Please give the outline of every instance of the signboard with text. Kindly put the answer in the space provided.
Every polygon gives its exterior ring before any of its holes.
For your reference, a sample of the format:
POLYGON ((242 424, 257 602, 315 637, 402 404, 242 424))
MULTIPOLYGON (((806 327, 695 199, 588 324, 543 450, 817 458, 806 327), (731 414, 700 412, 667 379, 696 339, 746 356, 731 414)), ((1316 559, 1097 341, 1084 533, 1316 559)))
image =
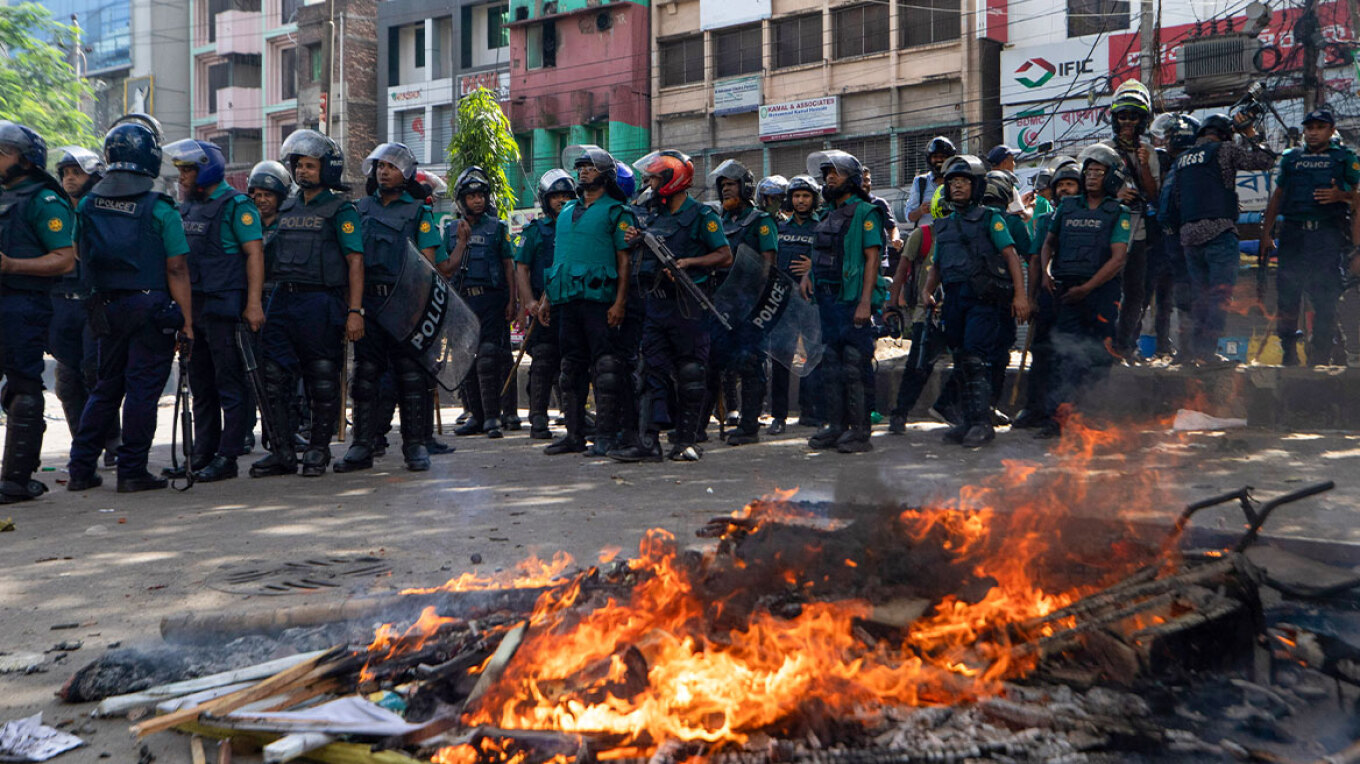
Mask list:
POLYGON ((1093 36, 1040 45, 1018 47, 1002 51, 1000 64, 1001 82, 1001 103, 1010 104, 1084 96, 1094 87, 1100 93, 1106 92, 1106 76, 1109 70, 1109 50, 1111 43, 1104 36, 1093 36))
POLYGON ((508 70, 491 69, 458 76, 458 90, 457 97, 461 98, 473 92, 479 87, 483 87, 494 93, 499 101, 505 101, 509 100, 510 78, 508 70))
POLYGON ((753 76, 722 80, 714 83, 714 95, 713 114, 718 116, 755 111, 759 109, 761 97, 761 77, 753 76))
POLYGON ((765 142, 804 138, 835 133, 839 131, 839 96, 826 96, 817 98, 759 107, 759 127, 760 141, 765 142))

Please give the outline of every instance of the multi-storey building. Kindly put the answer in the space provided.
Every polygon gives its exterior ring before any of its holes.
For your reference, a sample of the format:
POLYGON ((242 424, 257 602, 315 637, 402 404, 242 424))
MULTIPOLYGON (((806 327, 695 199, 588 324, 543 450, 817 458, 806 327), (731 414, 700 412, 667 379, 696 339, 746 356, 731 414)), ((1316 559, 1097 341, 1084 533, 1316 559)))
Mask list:
POLYGON ((807 153, 827 146, 852 152, 873 171, 876 187, 886 196, 924 166, 923 147, 936 134, 965 138, 970 149, 982 151, 999 136, 986 135, 984 97, 995 88, 995 43, 982 41, 975 23, 982 0, 762 0, 737 4, 701 0, 655 0, 651 10, 653 38, 653 146, 679 148, 695 157, 697 170, 705 172, 725 158, 736 157, 758 176, 777 173, 788 176, 803 172, 807 153))
POLYGON ((332 0, 328 3, 309 4, 299 10, 296 20, 300 67, 297 72, 297 125, 320 128, 325 120, 325 131, 339 143, 346 156, 345 180, 362 189, 361 165, 363 160, 377 144, 378 118, 376 100, 377 84, 376 0, 332 0), (329 79, 325 77, 328 61, 331 69, 329 79))
POLYGON ((447 147, 453 135, 457 99, 481 86, 498 93, 504 107, 509 90, 509 31, 507 27, 508 3, 480 0, 388 0, 377 4, 377 129, 379 141, 399 141, 411 147, 423 167, 440 174, 448 172, 447 147))
POLYGON ((190 46, 184 31, 188 28, 188 7, 181 3, 163 3, 152 0, 46 0, 43 4, 58 22, 80 26, 81 49, 73 62, 95 91, 90 113, 97 134, 102 134, 118 115, 131 111, 150 113, 172 134, 183 136, 189 131, 189 74, 183 63, 190 46))
POLYGON ((632 162, 650 149, 650 18, 646 0, 624 0, 602 3, 595 0, 510 0, 510 117, 524 161, 509 175, 517 184, 522 207, 532 206, 537 179, 549 169, 559 166, 562 149, 571 144, 592 143, 602 146, 621 161, 632 162))

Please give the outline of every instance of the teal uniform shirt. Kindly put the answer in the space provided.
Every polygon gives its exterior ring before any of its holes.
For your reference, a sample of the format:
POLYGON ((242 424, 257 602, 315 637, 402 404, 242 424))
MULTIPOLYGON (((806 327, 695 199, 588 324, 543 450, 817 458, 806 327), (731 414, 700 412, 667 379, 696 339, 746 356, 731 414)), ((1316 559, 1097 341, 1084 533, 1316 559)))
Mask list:
MULTIPOLYGON (((682 215, 690 208, 696 206, 701 207, 691 229, 691 238, 700 244, 700 256, 704 256, 730 244, 724 234, 720 215, 711 207, 696 201, 688 195, 674 216, 682 215)), ((703 283, 709 278, 707 273, 691 273, 692 280, 696 283, 703 283)), ((662 209, 661 217, 671 216, 673 214, 667 209, 662 209)))
MULTIPOLYGON (((746 229, 741 242, 728 242, 735 249, 743 243, 759 253, 778 250, 778 236, 777 223, 771 215, 762 212, 757 218, 755 222, 746 229)), ((742 218, 749 214, 750 208, 744 208, 736 213, 723 213, 721 219, 726 222, 742 218)))
MULTIPOLYGON (((987 208, 986 220, 989 238, 995 250, 999 253, 1009 246, 1017 246, 1007 221, 1005 215, 992 208, 987 208)), ((932 238, 929 256, 929 261, 933 264, 937 263, 936 239, 932 238)))
POLYGON ((224 207, 224 214, 231 216, 230 220, 223 220, 221 231, 223 251, 227 254, 239 253, 241 244, 263 239, 263 231, 259 212, 253 202, 245 195, 238 192, 226 183, 219 183, 207 199, 214 200, 229 194, 234 195, 233 202, 224 207))
MULTIPOLYGON (((45 253, 66 247, 72 247, 75 240, 75 213, 68 199, 54 190, 47 189, 38 193, 28 205, 26 221, 36 233, 43 246, 45 253)), ((37 180, 30 179, 17 184, 16 189, 40 182, 37 180)))
POLYGON ((1027 254, 1031 251, 1033 244, 1028 225, 1019 215, 1003 212, 1003 217, 1007 223, 1008 229, 1019 257, 1023 260, 1027 254))
POLYGON ((1054 205, 1046 198, 1036 193, 1034 201, 1032 216, 1028 224, 1029 229, 1038 246, 1042 246, 1042 237, 1037 237, 1038 229, 1038 222, 1042 216, 1049 214, 1053 211, 1054 205))
POLYGON ((525 226, 521 233, 521 240, 519 248, 514 255, 515 263, 526 265, 531 265, 535 254, 541 245, 542 241, 539 232, 539 226, 531 222, 525 226))
MULTIPOLYGON (((176 205, 163 197, 156 200, 152 210, 152 228, 161 237, 167 259, 179 256, 187 256, 190 250, 184 231, 182 219, 176 205)), ((85 196, 80 202, 77 208, 81 213, 85 211, 91 197, 85 196)))
MULTIPOLYGON (((354 205, 351 201, 345 201, 340 207, 332 219, 341 251, 346 254, 353 253, 362 255, 364 249, 362 239, 360 218, 354 205)), ((324 189, 310 202, 305 201, 305 196, 300 195, 299 200, 304 207, 320 205, 337 196, 329 189, 324 189)))

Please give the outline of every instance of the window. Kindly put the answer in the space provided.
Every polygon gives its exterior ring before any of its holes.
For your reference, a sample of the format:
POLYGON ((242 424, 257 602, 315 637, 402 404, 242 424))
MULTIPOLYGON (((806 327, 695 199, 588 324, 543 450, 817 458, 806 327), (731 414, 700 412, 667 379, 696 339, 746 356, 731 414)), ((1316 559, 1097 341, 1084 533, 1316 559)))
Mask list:
POLYGON ((833 13, 834 56, 838 59, 885 51, 889 48, 889 9, 886 3, 872 2, 866 4, 837 9, 833 13))
MULTIPOLYGON (((915 176, 927 171, 928 165, 926 150, 931 140, 937 136, 944 136, 957 146, 961 145, 962 130, 958 126, 938 127, 904 134, 900 136, 900 155, 902 168, 901 185, 909 185, 915 176)), ((878 184, 887 185, 886 175, 878 184)))
POLYGON ((208 105, 208 113, 213 114, 218 112, 217 97, 221 90, 230 85, 230 64, 225 62, 212 65, 208 68, 208 81, 207 85, 208 105))
POLYGON ((319 83, 323 77, 322 64, 321 45, 317 43, 306 45, 307 64, 308 82, 315 83, 319 83))
POLYGON ((426 38, 424 24, 416 25, 414 36, 414 41, 413 45, 414 53, 414 68, 420 69, 425 67, 426 52, 425 47, 426 38))
POLYGON ((885 135, 876 137, 834 140, 830 142, 830 148, 842 150, 855 156, 872 174, 877 181, 875 185, 881 187, 891 186, 890 159, 890 137, 885 135))
POLYGON ((417 157, 423 157, 427 138, 424 107, 398 112, 398 133, 396 140, 407 145, 417 157))
POLYGON ((899 0, 899 20, 900 36, 899 47, 905 48, 956 39, 960 37, 960 0, 899 0))
POLYGON ((715 77, 719 78, 762 71, 762 32, 759 24, 715 32, 712 41, 715 54, 715 77))
POLYGON ((280 97, 282 101, 297 98, 297 48, 288 48, 280 51, 279 61, 280 73, 280 97))
POLYGON ((1130 23, 1130 5, 1128 0, 1067 0, 1068 28, 1068 38, 1126 29, 1130 23))
POLYGON ((438 105, 433 108, 431 136, 431 161, 436 164, 445 161, 444 154, 453 137, 455 113, 453 105, 438 105))
POLYGON ((487 40, 486 45, 488 49, 492 50, 509 46, 508 29, 505 25, 509 9, 508 5, 491 6, 487 10, 487 40))
POLYGON ((677 40, 667 41, 659 43, 659 50, 661 61, 661 86, 664 87, 702 81, 704 77, 704 48, 702 34, 677 40))
MULTIPOLYGON (((400 28, 395 26, 388 29, 388 86, 401 84, 400 69, 400 28)), ((321 81, 318 76, 317 81, 321 81)))
POLYGON ((530 26, 526 29, 526 52, 527 58, 526 65, 528 69, 536 69, 556 66, 556 60, 558 41, 557 29, 554 20, 530 26))
POLYGON ((281 24, 287 24, 293 22, 299 9, 304 5, 304 0, 281 0, 281 24))
POLYGON ((822 14, 816 13, 775 21, 773 26, 775 63, 776 68, 788 67, 819 62, 823 61, 822 28, 822 14))

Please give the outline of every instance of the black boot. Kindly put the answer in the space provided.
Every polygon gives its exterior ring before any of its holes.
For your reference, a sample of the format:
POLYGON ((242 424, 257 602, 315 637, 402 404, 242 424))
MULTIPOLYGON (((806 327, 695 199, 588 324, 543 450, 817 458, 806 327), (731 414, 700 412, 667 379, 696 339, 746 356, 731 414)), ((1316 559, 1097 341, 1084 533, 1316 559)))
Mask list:
POLYGON ((3 465, 0 469, 0 504, 31 500, 46 492, 47 486, 31 477, 39 467, 42 439, 45 428, 43 417, 44 402, 41 393, 22 392, 12 396, 8 409, 3 465))
POLYGON ((236 478, 238 474, 237 458, 217 455, 207 465, 195 471, 195 483, 211 483, 236 478))
POLYGON ((763 407, 766 382, 762 358, 756 359, 747 359, 743 365, 740 377, 740 415, 738 429, 727 438, 728 444, 733 446, 752 444, 759 442, 760 417, 763 407))
MULTIPOLYGON (((843 378, 847 365, 835 359, 828 353, 819 369, 822 379, 821 391, 823 398, 823 409, 826 417, 824 426, 808 440, 809 449, 820 450, 834 448, 837 442, 845 432, 845 382, 843 378)), ((858 374, 858 369, 854 369, 850 372, 858 374)))
POLYGON ((426 443, 432 436, 432 424, 429 418, 430 407, 429 390, 425 385, 419 369, 412 368, 403 370, 399 373, 400 399, 400 425, 403 444, 402 449, 408 471, 428 471, 431 465, 426 443))
POLYGON ((55 392, 60 401, 72 438, 76 436, 79 427, 80 419, 88 397, 84 376, 79 370, 57 362, 54 369, 55 392))
POLYGON ((658 433, 649 432, 644 435, 633 439, 632 443, 625 444, 621 443, 619 447, 611 450, 606 454, 610 459, 627 463, 650 462, 662 462, 663 458, 658 433))
POLYGON ((530 439, 549 440, 552 438, 552 432, 549 425, 549 420, 546 414, 531 415, 530 422, 530 439))
POLYGON ((970 358, 964 360, 968 370, 961 391, 968 429, 961 442, 965 448, 978 448, 992 441, 994 437, 991 402, 993 387, 988 366, 982 359, 970 358))
POLYGON ((347 473, 372 468, 374 457, 373 440, 376 423, 375 418, 377 406, 370 400, 363 401, 355 400, 351 410, 353 421, 351 431, 352 442, 343 457, 334 463, 333 468, 336 473, 347 473))
POLYGON ((556 347, 551 343, 540 343, 534 346, 534 358, 529 370, 529 394, 530 438, 535 439, 552 439, 547 413, 554 382, 560 373, 560 361, 555 352, 550 352, 556 347))
POLYGON ((567 430, 565 434, 554 441, 543 450, 546 455, 556 455, 570 453, 578 453, 586 451, 584 398, 588 387, 587 370, 565 359, 561 365, 559 388, 560 403, 567 430))
POLYGON ((774 419, 767 429, 765 434, 773 436, 783 434, 787 429, 786 420, 782 419, 774 419))
POLYGON ((493 346, 483 345, 476 363, 477 387, 481 397, 482 419, 482 431, 488 438, 497 439, 502 437, 500 384, 503 379, 500 374, 499 351, 493 346))
POLYGON ((341 407, 339 396, 339 365, 328 359, 309 362, 305 368, 305 379, 312 404, 312 422, 308 447, 301 459, 302 467, 301 474, 305 477, 318 477, 325 474, 331 462, 330 443, 338 423, 341 407))
POLYGON ((846 347, 843 369, 845 377, 845 420, 847 424, 846 432, 836 441, 836 450, 841 453, 860 453, 869 451, 873 448, 870 438, 871 427, 866 389, 864 378, 860 372, 863 362, 862 356, 858 350, 852 347, 846 347))

